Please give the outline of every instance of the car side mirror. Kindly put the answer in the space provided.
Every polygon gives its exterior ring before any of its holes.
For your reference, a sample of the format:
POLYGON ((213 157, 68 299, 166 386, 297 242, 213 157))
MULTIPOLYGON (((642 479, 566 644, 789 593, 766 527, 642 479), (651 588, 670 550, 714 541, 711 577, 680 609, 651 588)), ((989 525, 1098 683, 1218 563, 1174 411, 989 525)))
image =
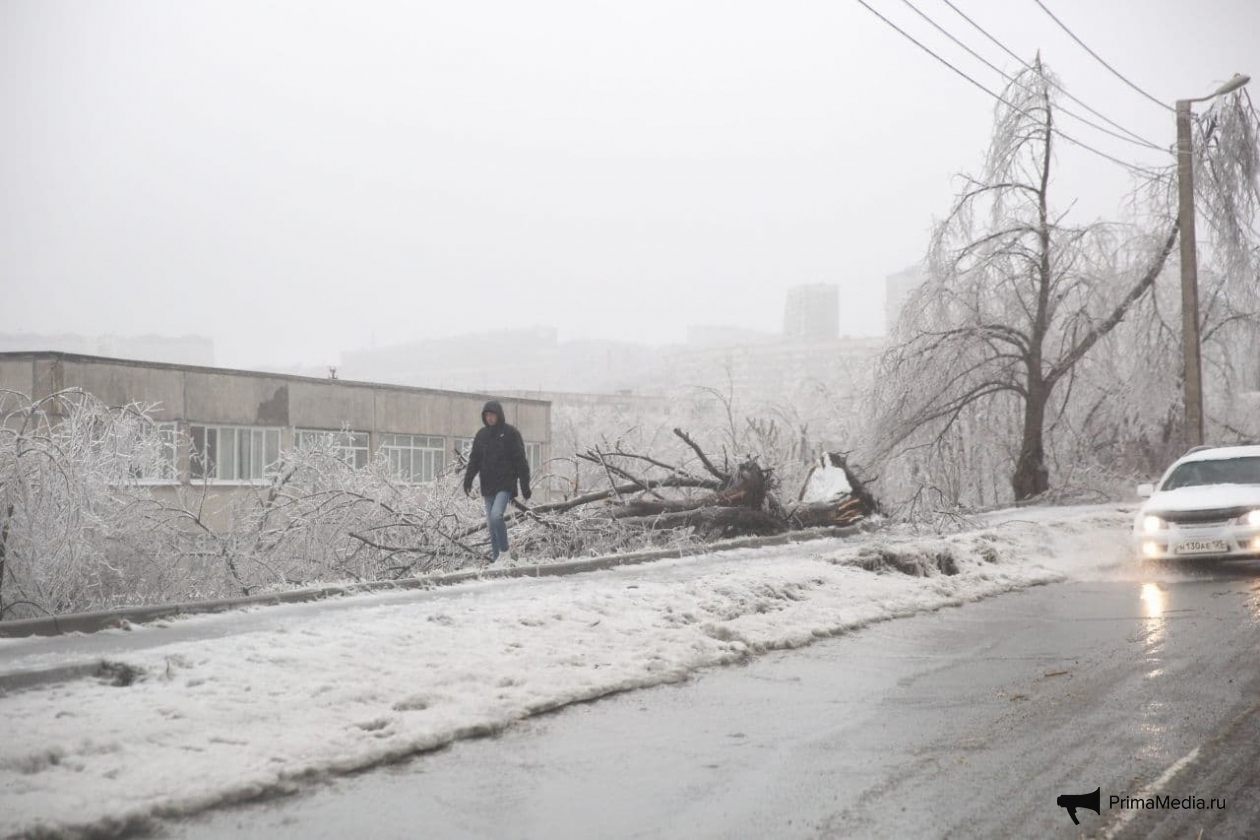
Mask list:
POLYGON ((1139 498, 1149 498, 1154 493, 1154 484, 1149 483, 1138 484, 1136 492, 1139 498))

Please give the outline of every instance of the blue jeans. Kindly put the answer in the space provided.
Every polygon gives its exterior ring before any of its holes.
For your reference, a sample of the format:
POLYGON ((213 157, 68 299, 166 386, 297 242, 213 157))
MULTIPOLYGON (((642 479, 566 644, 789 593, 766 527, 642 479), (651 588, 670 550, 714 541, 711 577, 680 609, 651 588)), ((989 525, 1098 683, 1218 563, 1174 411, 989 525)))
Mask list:
POLYGON ((507 527, 504 521, 504 515, 513 495, 506 491, 501 491, 493 496, 482 496, 485 504, 488 527, 491 545, 491 556, 492 562, 497 559, 500 554, 508 551, 508 540, 507 527))

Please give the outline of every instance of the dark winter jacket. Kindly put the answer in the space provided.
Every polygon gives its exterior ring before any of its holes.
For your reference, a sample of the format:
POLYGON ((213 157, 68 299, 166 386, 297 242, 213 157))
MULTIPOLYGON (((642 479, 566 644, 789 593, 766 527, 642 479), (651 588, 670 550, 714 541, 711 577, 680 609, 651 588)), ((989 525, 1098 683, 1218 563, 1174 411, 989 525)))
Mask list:
POLYGON ((482 496, 491 497, 504 490, 516 497, 518 481, 521 495, 526 499, 530 498, 530 470, 522 437, 516 428, 506 423, 502 406, 496 399, 486 403, 482 411, 483 427, 475 434, 464 479, 464 492, 470 492, 474 476, 480 475, 480 488, 482 496), (497 415, 498 421, 495 425, 486 424, 484 416, 487 411, 497 415))

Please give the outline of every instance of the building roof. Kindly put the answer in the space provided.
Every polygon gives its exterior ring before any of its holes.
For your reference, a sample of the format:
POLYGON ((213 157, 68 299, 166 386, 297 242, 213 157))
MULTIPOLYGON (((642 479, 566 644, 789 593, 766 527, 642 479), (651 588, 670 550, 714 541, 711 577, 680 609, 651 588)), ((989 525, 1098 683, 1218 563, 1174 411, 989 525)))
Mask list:
POLYGON ((0 362, 7 361, 41 360, 115 364, 143 368, 239 376, 325 384, 332 384, 363 387, 407 393, 423 393, 448 396, 507 399, 519 403, 550 404, 550 400, 515 396, 499 396, 481 392, 459 391, 375 382, 236 369, 200 366, 105 357, 56 351, 13 351, 0 353, 0 362))

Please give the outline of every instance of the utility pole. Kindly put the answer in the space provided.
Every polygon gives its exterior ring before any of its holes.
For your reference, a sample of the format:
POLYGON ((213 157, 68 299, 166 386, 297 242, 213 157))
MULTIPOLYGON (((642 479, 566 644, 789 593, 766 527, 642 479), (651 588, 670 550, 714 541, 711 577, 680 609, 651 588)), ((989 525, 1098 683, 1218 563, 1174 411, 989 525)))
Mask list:
POLYGON ((1203 407, 1201 349, 1199 321, 1193 170, 1191 100, 1177 100, 1176 107, 1177 146, 1179 203, 1179 235, 1182 311, 1185 437, 1187 449, 1203 444, 1203 407))
POLYGON ((1191 103, 1206 101, 1241 88, 1250 81, 1250 76, 1237 74, 1209 96, 1176 101, 1176 114, 1179 208, 1179 234, 1182 307, 1185 431, 1187 449, 1204 444, 1204 401, 1203 396, 1195 224, 1191 103))

